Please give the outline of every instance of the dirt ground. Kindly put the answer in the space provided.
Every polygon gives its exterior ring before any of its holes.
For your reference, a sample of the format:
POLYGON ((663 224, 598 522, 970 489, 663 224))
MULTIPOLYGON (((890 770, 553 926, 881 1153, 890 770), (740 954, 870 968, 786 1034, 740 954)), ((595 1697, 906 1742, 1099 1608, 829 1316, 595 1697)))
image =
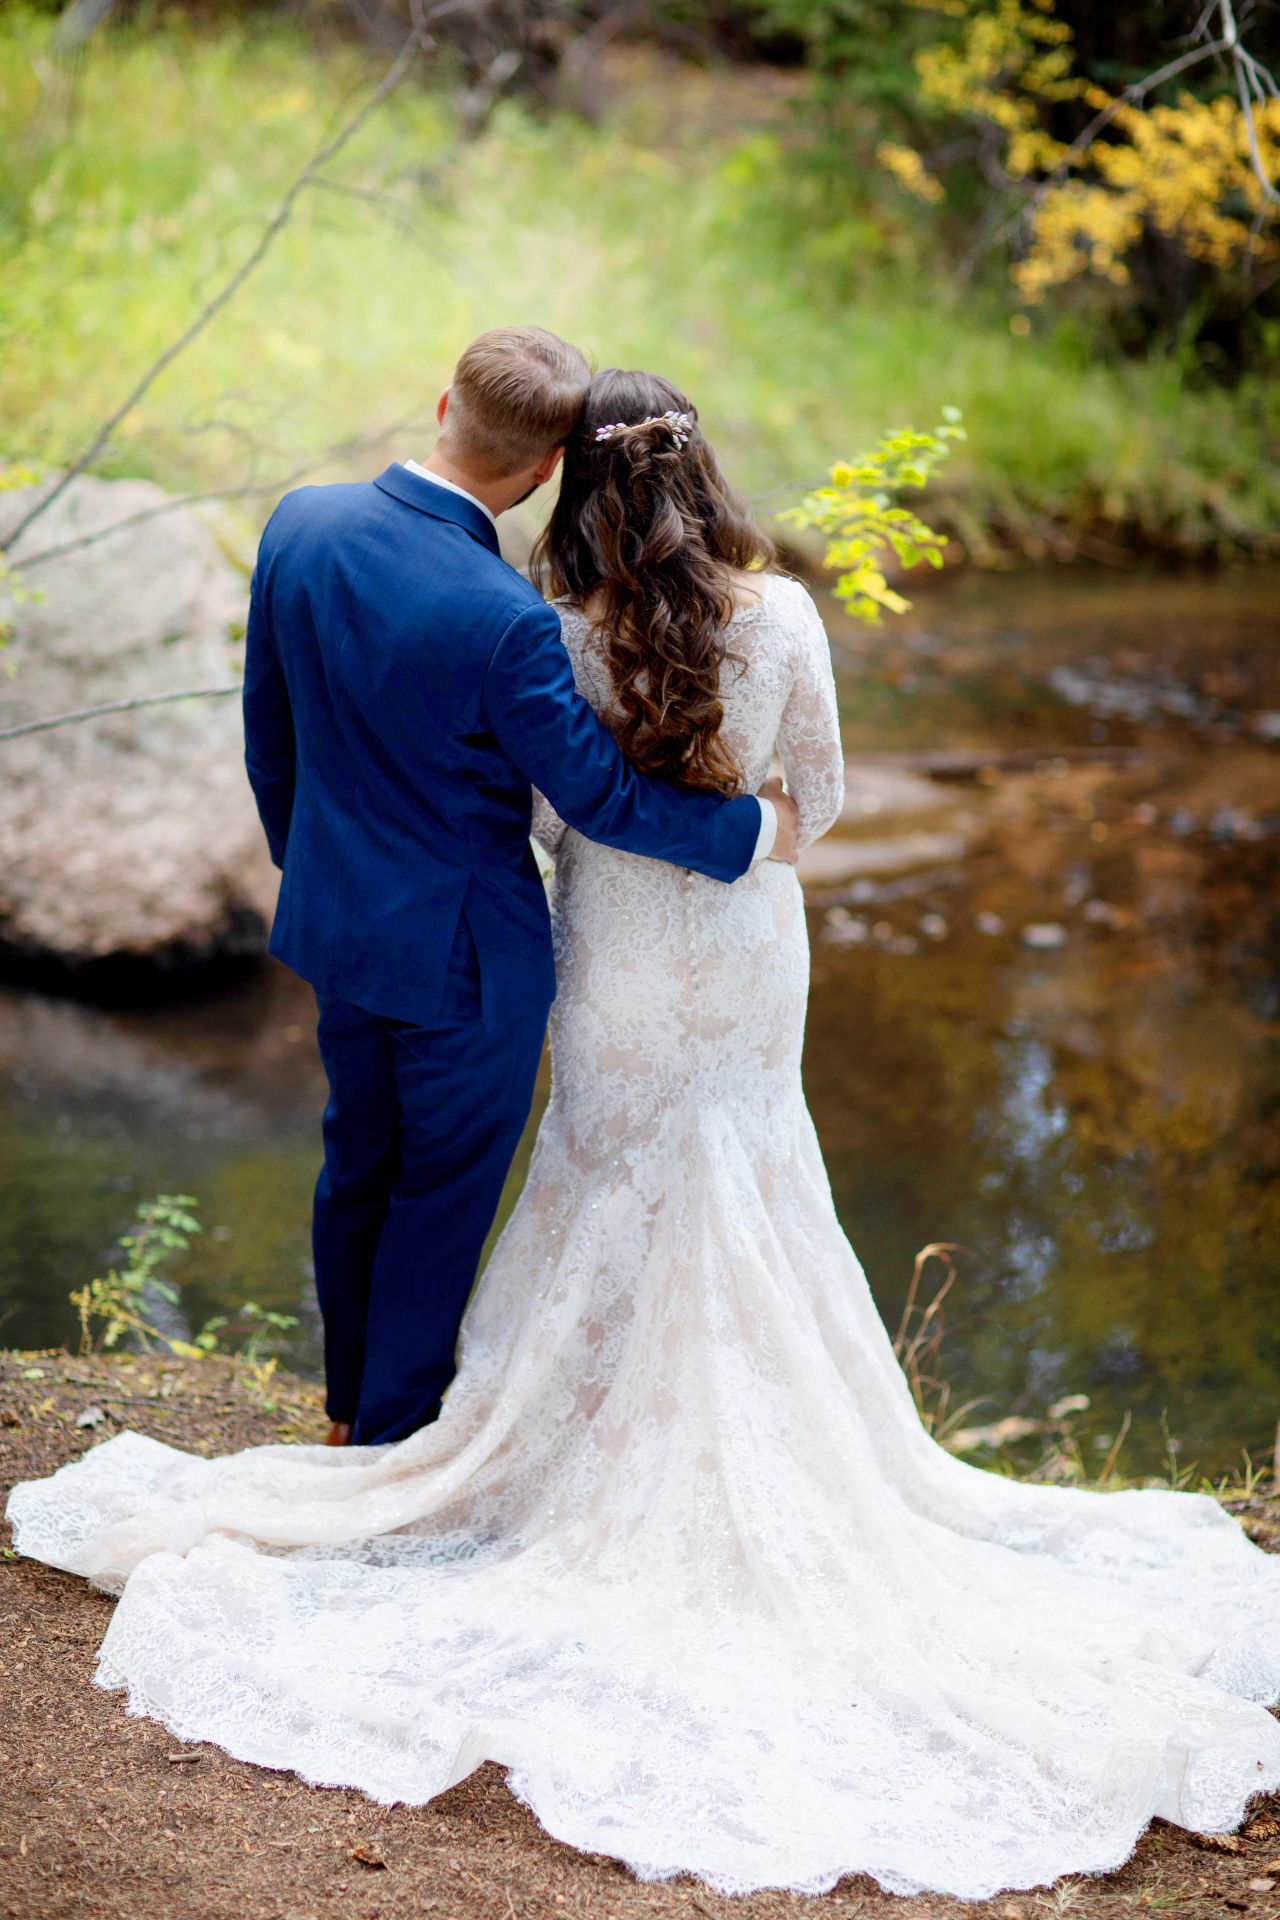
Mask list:
MULTIPOLYGON (((769 1892, 732 1900, 689 1882, 645 1886, 610 1859, 582 1856, 547 1837, 490 1765, 426 1808, 379 1808, 354 1791, 316 1789, 205 1747, 180 1748, 157 1724, 127 1717, 120 1698, 88 1684, 113 1602, 79 1580, 14 1556, 7 1545, 0 1560, 0 1913, 14 1920, 405 1920, 428 1914, 491 1920, 649 1920, 699 1915, 708 1920, 959 1920, 963 1915, 1032 1920, 1153 1913, 1280 1920, 1280 1797, 1256 1803, 1242 1836, 1196 1837, 1157 1822, 1119 1873, 969 1905, 936 1896, 896 1898, 857 1875, 819 1899, 769 1892)), ((316 1440, 324 1428, 317 1390, 283 1374, 266 1375, 233 1361, 0 1354, 0 1477, 5 1495, 14 1482, 43 1475, 125 1426, 206 1454, 281 1439, 316 1440)), ((1228 1503, 1260 1544, 1280 1551, 1280 1499, 1252 1498, 1228 1503)))

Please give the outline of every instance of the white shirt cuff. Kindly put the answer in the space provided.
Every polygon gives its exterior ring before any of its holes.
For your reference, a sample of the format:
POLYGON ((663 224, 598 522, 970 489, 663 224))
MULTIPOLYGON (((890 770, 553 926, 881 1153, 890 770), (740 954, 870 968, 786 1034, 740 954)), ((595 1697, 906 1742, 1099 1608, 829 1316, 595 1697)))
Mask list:
POLYGON ((752 865, 769 857, 774 847, 777 831, 777 812, 771 801, 756 796, 761 810, 761 827, 752 860, 752 865))

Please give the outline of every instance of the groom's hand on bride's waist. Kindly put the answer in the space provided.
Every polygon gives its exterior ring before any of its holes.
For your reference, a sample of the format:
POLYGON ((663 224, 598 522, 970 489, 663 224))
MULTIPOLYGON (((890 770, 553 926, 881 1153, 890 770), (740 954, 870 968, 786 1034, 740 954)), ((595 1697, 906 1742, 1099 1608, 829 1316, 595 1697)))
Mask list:
POLYGON ((773 777, 764 783, 757 797, 772 804, 777 818, 776 832, 769 859, 795 866, 798 856, 798 812, 795 801, 785 792, 781 778, 773 777))

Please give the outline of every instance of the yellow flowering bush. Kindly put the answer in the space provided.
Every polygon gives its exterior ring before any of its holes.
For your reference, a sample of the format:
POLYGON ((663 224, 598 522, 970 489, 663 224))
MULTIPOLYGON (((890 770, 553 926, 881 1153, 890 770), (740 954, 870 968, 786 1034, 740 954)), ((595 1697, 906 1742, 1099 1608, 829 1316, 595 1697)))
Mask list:
POLYGON ((937 204, 945 198, 942 183, 925 169, 920 155, 913 148, 886 141, 877 146, 877 159, 898 181, 908 191, 927 203, 937 204))
MULTIPOLYGON (((1271 258, 1279 249, 1275 230, 1280 208, 1261 183, 1280 174, 1280 99, 1259 97, 1252 110, 1257 145, 1256 164, 1242 107, 1226 94, 1204 100, 1184 90, 1174 104, 1142 104, 1110 93, 1073 72, 1072 29, 1054 15, 1053 0, 914 0, 914 5, 961 23, 957 40, 923 48, 914 56, 922 100, 934 108, 999 129, 1003 168, 1009 187, 1031 184, 1025 215, 1026 246, 1010 271, 1023 302, 1037 304, 1048 290, 1090 273, 1119 285, 1129 279, 1128 259, 1148 229, 1177 242, 1191 259, 1221 270, 1271 258), (1074 99, 1093 111, 1092 130, 1069 145, 1046 130, 1051 108, 1074 99)), ((905 189, 926 202, 942 200, 941 185, 915 149, 883 143, 877 157, 905 189)))
MULTIPOLYGON (((1072 178, 1048 189, 1032 214, 1030 251, 1011 270, 1024 301, 1038 303, 1046 290, 1088 271, 1122 284, 1129 277, 1125 260, 1147 225, 1178 241, 1191 257, 1218 268, 1231 268, 1248 256, 1261 260, 1276 255, 1275 216, 1251 163, 1247 134, 1240 108, 1225 96, 1206 102, 1184 93, 1175 106, 1119 107, 1110 125, 1122 137, 1094 142, 1076 165, 1096 175, 1090 182, 1072 178)), ((1269 101, 1254 110, 1260 153, 1270 174, 1280 169, 1280 102, 1269 101)))

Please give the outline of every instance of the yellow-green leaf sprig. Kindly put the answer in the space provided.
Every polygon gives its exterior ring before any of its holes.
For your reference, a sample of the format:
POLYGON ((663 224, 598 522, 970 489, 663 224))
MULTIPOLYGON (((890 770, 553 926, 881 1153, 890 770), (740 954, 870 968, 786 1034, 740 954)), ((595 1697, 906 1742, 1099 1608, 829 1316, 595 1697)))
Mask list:
POLYGON ((119 1240, 126 1257, 119 1268, 112 1268, 105 1277, 96 1278, 69 1296, 79 1313, 82 1333, 81 1353, 93 1351, 93 1322, 100 1322, 99 1346, 110 1349, 128 1334, 146 1353, 154 1341, 164 1342, 173 1352, 196 1358, 200 1349, 165 1334, 147 1318, 149 1290, 170 1304, 178 1303, 177 1291, 159 1275, 162 1265, 176 1254, 184 1253, 201 1228, 191 1210, 197 1204, 193 1196, 164 1194, 143 1202, 136 1210, 138 1225, 119 1240))
POLYGON ((888 586, 882 565, 890 550, 904 569, 923 563, 940 568, 947 538, 895 499, 903 489, 924 487, 939 464, 949 456, 955 443, 966 438, 959 409, 946 406, 940 426, 926 433, 907 427, 884 436, 871 450, 832 466, 828 483, 779 516, 795 525, 818 528, 829 536, 823 563, 839 572, 834 591, 855 618, 878 625, 884 610, 898 613, 907 610, 911 602, 888 586))

